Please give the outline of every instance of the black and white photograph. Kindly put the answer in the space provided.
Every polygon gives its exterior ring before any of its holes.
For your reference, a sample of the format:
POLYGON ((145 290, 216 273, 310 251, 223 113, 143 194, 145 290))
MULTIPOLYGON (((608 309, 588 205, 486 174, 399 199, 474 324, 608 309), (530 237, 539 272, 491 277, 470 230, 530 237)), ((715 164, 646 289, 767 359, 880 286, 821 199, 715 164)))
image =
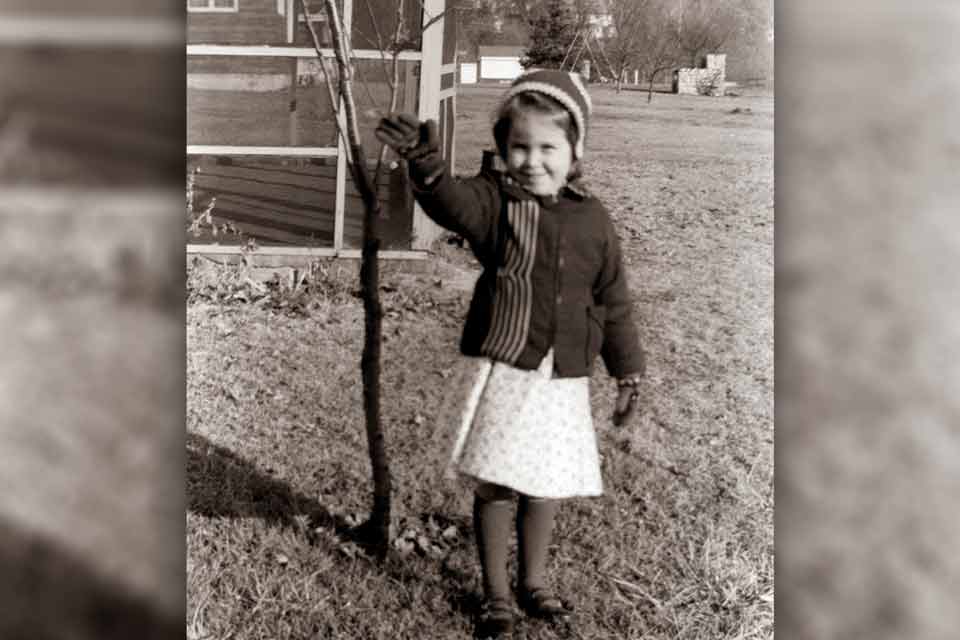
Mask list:
POLYGON ((958 212, 960 10, 955 2, 694 0, 3 0, 0 11, 0 638, 18 640, 445 638, 696 640, 947 640, 956 637, 960 474, 958 212))
POLYGON ((187 7, 188 308, 187 313, 187 638, 773 638, 773 544, 774 22, 769 0, 539 0, 531 2, 428 0, 189 0, 187 7))

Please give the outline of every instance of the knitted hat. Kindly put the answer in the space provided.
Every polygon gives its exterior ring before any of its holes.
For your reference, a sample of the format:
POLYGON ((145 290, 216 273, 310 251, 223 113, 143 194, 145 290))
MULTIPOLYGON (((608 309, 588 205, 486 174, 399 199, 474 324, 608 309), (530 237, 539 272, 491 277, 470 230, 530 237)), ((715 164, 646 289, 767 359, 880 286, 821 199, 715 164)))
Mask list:
POLYGON ((583 158, 584 144, 588 123, 592 108, 591 99, 578 73, 545 69, 526 72, 517 78, 503 97, 501 104, 506 104, 510 99, 518 94, 528 92, 536 92, 544 94, 554 99, 564 106, 571 115, 577 128, 577 139, 574 148, 574 158, 583 158))

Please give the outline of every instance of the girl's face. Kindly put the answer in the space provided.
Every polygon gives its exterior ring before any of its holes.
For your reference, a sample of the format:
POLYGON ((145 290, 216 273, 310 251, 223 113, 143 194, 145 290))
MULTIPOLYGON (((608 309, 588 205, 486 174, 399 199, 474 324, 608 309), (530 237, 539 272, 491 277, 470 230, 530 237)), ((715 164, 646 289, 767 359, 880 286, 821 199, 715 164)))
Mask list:
POLYGON ((573 160, 573 151, 568 139, 566 130, 558 123, 553 115, 535 112, 519 114, 511 124, 506 143, 506 163, 509 174, 531 193, 540 196, 555 196, 566 183, 573 160))

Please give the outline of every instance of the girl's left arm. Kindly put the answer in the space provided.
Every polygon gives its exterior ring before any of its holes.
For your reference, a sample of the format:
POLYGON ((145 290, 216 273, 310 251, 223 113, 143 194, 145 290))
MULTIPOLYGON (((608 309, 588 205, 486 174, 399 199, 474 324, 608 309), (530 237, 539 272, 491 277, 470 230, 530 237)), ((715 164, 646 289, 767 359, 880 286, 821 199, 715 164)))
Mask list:
POLYGON ((594 288, 594 295, 597 303, 605 307, 606 315, 601 356, 610 375, 622 380, 634 379, 643 375, 646 367, 644 352, 640 344, 638 332, 632 315, 632 300, 623 263, 620 242, 608 214, 604 210, 605 244, 602 267, 594 288))

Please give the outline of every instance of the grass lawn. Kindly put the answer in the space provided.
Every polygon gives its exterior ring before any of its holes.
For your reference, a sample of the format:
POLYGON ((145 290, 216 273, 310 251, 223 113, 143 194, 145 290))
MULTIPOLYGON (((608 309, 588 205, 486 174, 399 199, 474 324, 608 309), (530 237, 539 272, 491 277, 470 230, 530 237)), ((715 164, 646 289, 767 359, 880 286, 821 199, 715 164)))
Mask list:
MULTIPOLYGON (((636 424, 621 430, 610 425, 614 388, 599 362, 591 381, 606 493, 602 498, 566 501, 561 510, 549 562, 550 579, 577 607, 569 624, 520 623, 515 638, 743 638, 773 638, 773 98, 769 95, 708 98, 656 94, 649 105, 643 92, 593 89, 595 115, 587 146, 586 178, 618 223, 649 371, 636 424)), ((464 250, 441 244, 427 267, 386 264, 382 278, 385 308, 382 398, 394 481, 395 549, 383 566, 368 558, 342 533, 366 514, 370 499, 359 368, 364 318, 350 263, 317 264, 305 295, 289 307, 224 299, 223 291, 243 282, 243 270, 196 264, 189 275, 187 325, 187 546, 188 638, 470 638, 480 587, 468 492, 441 479, 437 471, 459 358, 456 348, 475 270, 464 250)), ((474 173, 490 140, 490 115, 502 87, 463 88, 457 101, 457 172, 474 173)))

